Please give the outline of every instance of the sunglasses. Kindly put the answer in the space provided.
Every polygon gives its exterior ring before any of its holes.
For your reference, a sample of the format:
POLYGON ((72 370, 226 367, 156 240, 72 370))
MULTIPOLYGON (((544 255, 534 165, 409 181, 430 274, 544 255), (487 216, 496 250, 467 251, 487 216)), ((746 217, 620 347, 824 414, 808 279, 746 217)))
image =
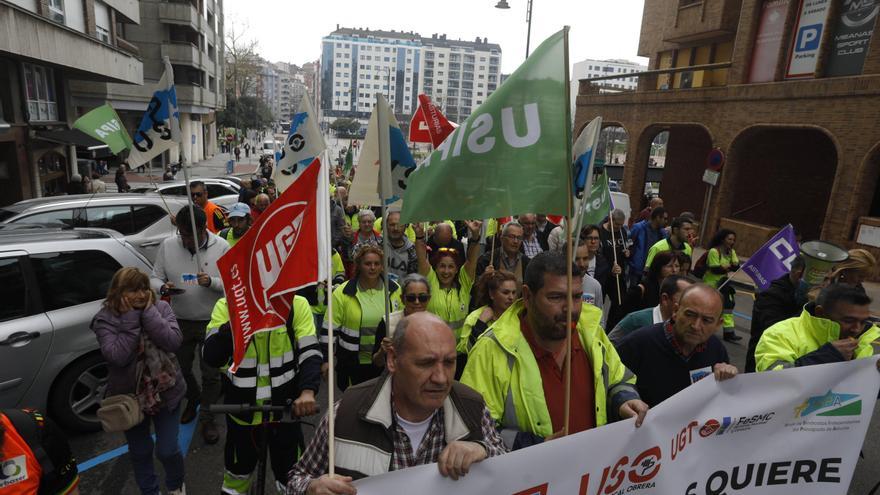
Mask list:
POLYGON ((202 192, 193 192, 192 191, 191 196, 195 198, 197 197, 201 197, 205 194, 202 192))
POLYGON ((454 248, 444 247, 442 247, 438 249, 439 254, 440 253, 446 253, 457 254, 458 250, 454 248))
POLYGON ((405 299, 407 302, 414 303, 417 301, 421 303, 427 303, 430 299, 430 295, 425 293, 420 294, 406 294, 405 299))

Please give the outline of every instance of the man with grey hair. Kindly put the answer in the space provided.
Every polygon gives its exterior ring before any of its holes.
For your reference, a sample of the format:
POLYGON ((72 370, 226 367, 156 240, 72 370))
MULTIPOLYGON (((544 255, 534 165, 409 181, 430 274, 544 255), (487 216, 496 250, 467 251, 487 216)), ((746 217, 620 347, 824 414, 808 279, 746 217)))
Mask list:
POLYGON ((385 254, 388 256, 389 272, 391 279, 396 281, 418 271, 418 263, 415 245, 406 237, 405 232, 408 224, 400 222, 400 211, 389 211, 387 214, 387 222, 383 230, 383 235, 387 236, 389 240, 389 251, 385 254))
MULTIPOLYGON (((503 270, 513 273, 517 280, 517 286, 521 287, 524 274, 529 260, 523 253, 522 249, 524 228, 517 220, 506 223, 502 228, 494 250, 491 250, 491 243, 486 243, 489 250, 481 255, 477 262, 476 275, 477 280, 491 266, 493 270, 503 270)), ((518 290, 517 298, 520 295, 518 290)))
POLYGON ((397 325, 386 360, 387 374, 347 389, 335 407, 336 476, 328 476, 328 423, 325 415, 303 455, 290 471, 288 492, 294 494, 356 494, 353 480, 419 465, 437 463, 441 475, 457 480, 467 474, 472 464, 506 452, 483 398, 472 389, 453 380, 456 366, 456 341, 453 333, 442 319, 426 311, 404 317, 397 325))
POLYGON ((537 216, 533 213, 526 213, 519 215, 518 220, 523 229, 523 235, 522 246, 525 257, 530 259, 545 250, 542 246, 538 238, 537 231, 537 216))
POLYGON ((698 283, 686 288, 675 305, 670 319, 639 330, 625 337, 617 347, 618 354, 625 365, 639 377, 636 386, 642 399, 653 407, 699 380, 712 374, 719 381, 737 376, 738 369, 729 363, 729 356, 723 343, 714 334, 722 327, 722 295, 715 289, 703 283, 698 283))

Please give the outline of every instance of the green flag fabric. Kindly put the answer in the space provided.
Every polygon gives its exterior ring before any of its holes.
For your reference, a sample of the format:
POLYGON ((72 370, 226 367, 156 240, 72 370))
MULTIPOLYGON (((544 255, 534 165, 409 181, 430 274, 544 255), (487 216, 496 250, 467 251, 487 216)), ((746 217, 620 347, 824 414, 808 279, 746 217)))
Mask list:
POLYGON ((602 175, 596 178, 592 185, 589 196, 583 210, 583 219, 580 223, 581 226, 594 225, 599 225, 611 211, 611 198, 607 173, 603 171, 602 175))
POLYGON ((132 142, 120 119, 115 111, 108 103, 92 110, 78 119, 72 126, 108 145, 112 153, 116 154, 125 149, 131 148, 132 142))
POLYGON ((400 221, 408 222, 451 219, 455 220, 500 217, 529 212, 566 215, 570 199, 571 145, 568 113, 566 28, 548 38, 531 55, 501 86, 423 162, 408 177, 400 221))
POLYGON ((352 169, 353 163, 353 153, 351 148, 350 146, 346 154, 344 164, 344 172, 347 173, 352 169))

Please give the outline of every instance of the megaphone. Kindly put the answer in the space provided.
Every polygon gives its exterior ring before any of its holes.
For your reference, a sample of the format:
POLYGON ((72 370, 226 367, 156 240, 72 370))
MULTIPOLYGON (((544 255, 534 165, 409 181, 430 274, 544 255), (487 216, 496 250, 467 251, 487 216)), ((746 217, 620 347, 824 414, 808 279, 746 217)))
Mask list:
POLYGON ((835 265, 848 259, 849 255, 846 250, 834 244, 822 241, 810 241, 800 245, 800 251, 803 256, 805 263, 805 268, 803 278, 804 282, 812 286, 822 283, 825 278, 835 265))

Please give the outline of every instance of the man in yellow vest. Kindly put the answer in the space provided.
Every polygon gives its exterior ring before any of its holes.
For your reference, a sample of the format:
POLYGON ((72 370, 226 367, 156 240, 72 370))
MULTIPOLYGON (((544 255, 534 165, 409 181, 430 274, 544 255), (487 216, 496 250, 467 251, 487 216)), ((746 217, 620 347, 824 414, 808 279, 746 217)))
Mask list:
POLYGON ((252 224, 252 219, 250 215, 250 207, 244 203, 237 203, 233 205, 228 214, 228 222, 230 226, 220 231, 218 235, 229 243, 232 248, 238 241, 245 234, 252 224))
POLYGON ((570 262, 563 252, 543 252, 531 259, 525 273, 522 299, 514 303, 479 339, 470 352, 461 381, 482 394, 494 420, 498 423, 505 446, 512 450, 527 447, 561 435, 565 425, 565 375, 564 371, 567 314, 569 310, 574 328, 571 341, 571 389, 569 433, 576 433, 620 419, 636 417, 635 426, 640 426, 648 410, 648 405, 641 401, 635 387, 636 377, 624 366, 600 325, 601 309, 582 302, 581 269, 572 266, 574 282, 568 294, 567 266, 570 262), (567 307, 569 294, 573 305, 567 307))
POLYGON ((880 353, 880 329, 871 322, 869 308, 871 300, 860 288, 846 284, 833 284, 822 290, 815 303, 808 303, 799 317, 787 319, 770 326, 762 335, 755 351, 756 368, 758 372, 865 358, 880 353))

